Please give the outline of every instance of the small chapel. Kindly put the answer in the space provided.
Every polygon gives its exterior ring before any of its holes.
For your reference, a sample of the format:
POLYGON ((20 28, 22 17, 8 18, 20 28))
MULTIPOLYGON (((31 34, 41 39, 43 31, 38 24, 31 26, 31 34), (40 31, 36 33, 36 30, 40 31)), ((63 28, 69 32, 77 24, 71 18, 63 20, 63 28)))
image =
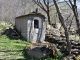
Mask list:
POLYGON ((32 12, 26 15, 19 16, 15 18, 15 26, 16 28, 24 38, 28 41, 33 43, 40 42, 42 43, 43 41, 44 43, 46 30, 46 25, 45 16, 40 13, 32 12))

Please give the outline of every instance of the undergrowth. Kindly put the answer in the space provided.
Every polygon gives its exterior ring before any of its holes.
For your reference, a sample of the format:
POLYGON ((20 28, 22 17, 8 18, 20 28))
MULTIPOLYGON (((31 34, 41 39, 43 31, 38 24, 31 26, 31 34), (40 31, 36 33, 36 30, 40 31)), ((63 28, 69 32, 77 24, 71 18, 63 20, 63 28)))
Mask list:
MULTIPOLYGON (((4 35, 0 35, 0 60, 36 60, 38 59, 32 58, 30 57, 30 59, 28 59, 26 58, 30 56, 27 55, 26 53, 26 49, 25 51, 26 46, 30 45, 32 43, 24 41, 19 39, 18 40, 12 39, 11 40, 8 36, 4 35)), ((5 29, 10 27, 14 27, 8 22, 8 23, 3 21, 1 22, 0 20, 0 32, 1 32, 5 29)), ((65 54, 63 54, 60 52, 57 53, 59 54, 58 57, 52 58, 42 58, 38 60, 59 60, 61 59, 61 57, 65 54)))

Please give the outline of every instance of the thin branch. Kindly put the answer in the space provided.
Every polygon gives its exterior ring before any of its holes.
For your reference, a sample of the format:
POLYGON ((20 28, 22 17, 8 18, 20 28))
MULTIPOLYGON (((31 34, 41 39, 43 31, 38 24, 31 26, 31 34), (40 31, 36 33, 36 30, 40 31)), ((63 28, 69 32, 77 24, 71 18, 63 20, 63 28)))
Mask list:
POLYGON ((70 25, 68 29, 70 30, 70 29, 72 25, 72 21, 74 17, 74 15, 73 15, 70 25))
POLYGON ((71 1, 72 0, 69 0, 69 1, 71 5, 72 7, 73 5, 71 1))
POLYGON ((74 4, 76 7, 76 0, 74 0, 74 4))
POLYGON ((43 0, 44 3, 47 8, 47 5, 45 1, 46 0, 43 0))
POLYGON ((72 8, 67 1, 64 0, 71 9, 72 9, 72 8))
POLYGON ((35 4, 36 4, 43 10, 47 13, 47 11, 43 6, 40 1, 38 2, 34 0, 33 0, 35 4))
POLYGON ((71 12, 69 16, 68 16, 66 20, 64 20, 64 22, 68 20, 68 19, 71 15, 71 12))

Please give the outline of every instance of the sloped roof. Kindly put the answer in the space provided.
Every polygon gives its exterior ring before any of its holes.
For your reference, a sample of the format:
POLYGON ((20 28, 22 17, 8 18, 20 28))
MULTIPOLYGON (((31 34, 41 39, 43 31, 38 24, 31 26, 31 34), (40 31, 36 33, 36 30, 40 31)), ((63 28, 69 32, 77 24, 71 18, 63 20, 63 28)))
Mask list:
POLYGON ((18 18, 27 16, 32 15, 36 15, 43 16, 45 19, 45 16, 43 14, 34 12, 32 12, 26 15, 22 15, 15 18, 16 20, 18 18))

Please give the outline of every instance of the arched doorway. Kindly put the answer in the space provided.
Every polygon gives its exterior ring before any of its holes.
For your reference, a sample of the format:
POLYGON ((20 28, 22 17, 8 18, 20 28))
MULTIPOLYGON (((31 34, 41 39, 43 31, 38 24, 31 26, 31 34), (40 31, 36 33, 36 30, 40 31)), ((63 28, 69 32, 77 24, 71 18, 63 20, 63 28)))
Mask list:
POLYGON ((39 28, 39 22, 36 18, 34 21, 34 28, 39 28))

